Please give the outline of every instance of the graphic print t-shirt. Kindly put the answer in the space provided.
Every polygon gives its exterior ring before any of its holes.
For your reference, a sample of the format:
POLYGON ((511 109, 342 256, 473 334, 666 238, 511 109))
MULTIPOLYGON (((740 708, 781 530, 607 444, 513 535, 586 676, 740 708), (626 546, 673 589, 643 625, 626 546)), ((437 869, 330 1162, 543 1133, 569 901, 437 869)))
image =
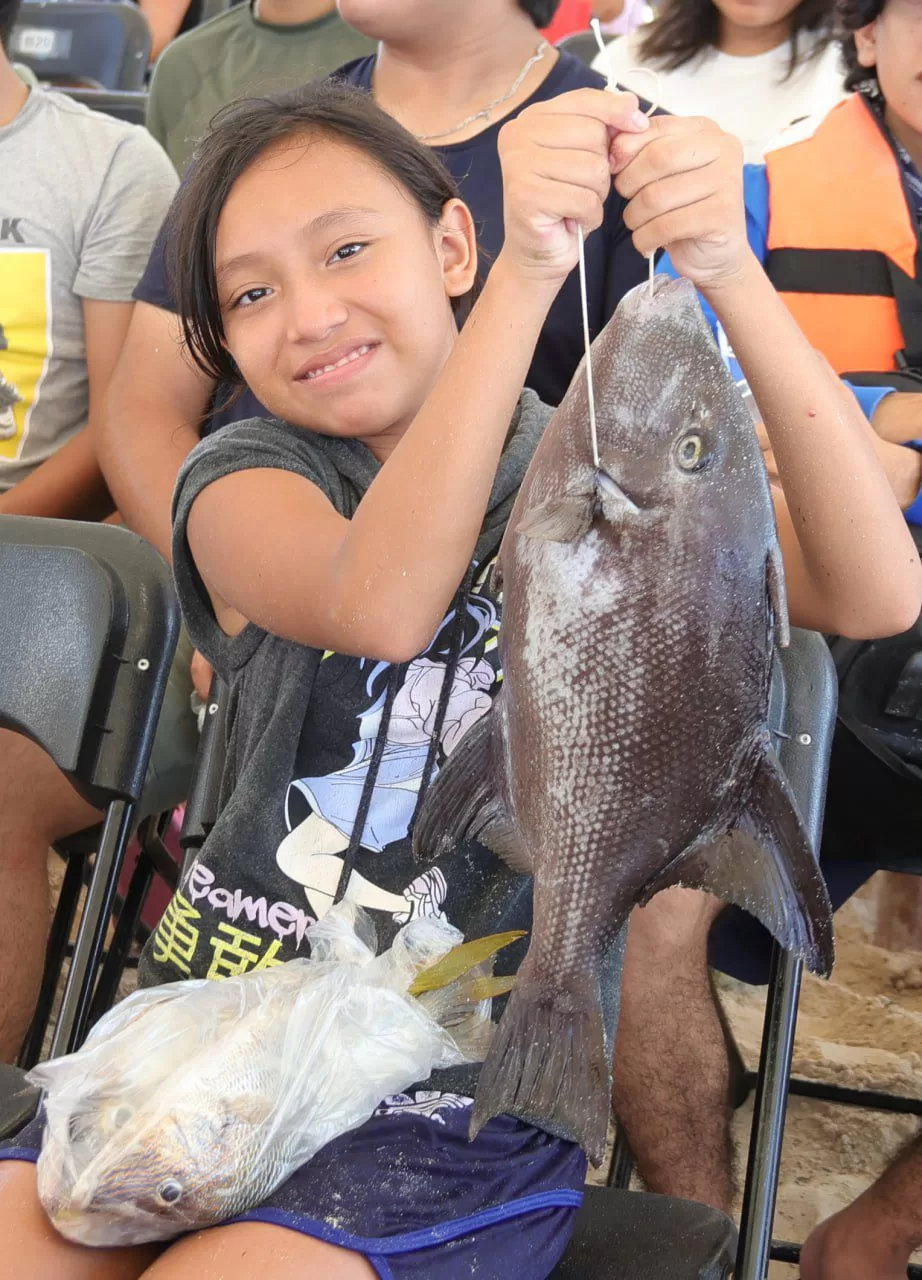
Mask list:
MULTIPOLYGON (((194 499, 209 483, 232 471, 263 467, 291 470, 318 485, 340 513, 350 518, 380 466, 361 442, 326 439, 286 424, 259 420, 230 426, 196 447, 179 477, 174 516, 174 568, 184 616, 194 641, 230 685, 229 732, 220 816, 141 957, 141 981, 146 985, 187 977, 228 977, 309 954, 305 930, 332 905, 378 743, 371 800, 347 894, 370 912, 383 948, 401 925, 421 914, 442 916, 472 938, 509 928, 529 928, 531 879, 508 870, 489 850, 472 843, 458 847, 431 866, 413 859, 408 834, 424 774, 444 680, 451 665, 455 672, 439 738, 436 767, 449 755, 469 727, 488 712, 501 683, 497 642, 501 610, 490 572, 522 476, 551 411, 525 391, 506 444, 481 538, 475 551, 476 569, 459 617, 450 609, 425 652, 398 668, 381 661, 324 653, 267 634, 251 624, 233 639, 220 632, 185 541, 185 522, 194 499)), ((515 971, 525 947, 519 944, 505 953, 497 971, 515 971)), ((292 590, 296 590, 297 566, 292 566, 292 590)))
POLYGON ((12 123, 0 128, 0 404, 0 491, 14 486, 65 443, 87 423, 88 384, 82 298, 128 303, 177 185, 176 175, 161 148, 139 127, 91 111, 57 91, 34 88, 12 123))

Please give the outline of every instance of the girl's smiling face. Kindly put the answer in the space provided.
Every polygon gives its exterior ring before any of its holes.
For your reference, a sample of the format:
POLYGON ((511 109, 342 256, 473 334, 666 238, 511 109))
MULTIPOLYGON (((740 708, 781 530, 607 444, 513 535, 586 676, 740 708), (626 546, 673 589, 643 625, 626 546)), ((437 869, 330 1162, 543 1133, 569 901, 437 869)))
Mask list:
POLYGON ((324 434, 375 440, 377 452, 391 448, 421 407, 458 335, 450 299, 468 293, 476 273, 476 250, 470 211, 458 200, 447 202, 440 225, 431 226, 410 193, 356 147, 324 136, 301 136, 270 147, 236 180, 220 214, 215 245, 215 267, 226 345, 248 386, 275 416, 324 434))

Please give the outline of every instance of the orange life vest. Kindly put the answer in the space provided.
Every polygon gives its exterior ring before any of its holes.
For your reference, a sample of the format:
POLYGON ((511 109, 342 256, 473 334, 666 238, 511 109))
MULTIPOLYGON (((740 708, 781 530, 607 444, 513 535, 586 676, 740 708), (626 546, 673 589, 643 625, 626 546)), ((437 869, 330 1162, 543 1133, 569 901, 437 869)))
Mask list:
POLYGON ((853 94, 833 109, 810 136, 773 150, 766 155, 769 190, 768 274, 812 344, 825 355, 837 372, 894 370, 903 364, 898 355, 906 345, 895 293, 915 292, 918 235, 904 188, 900 164, 872 110, 860 94, 853 94))

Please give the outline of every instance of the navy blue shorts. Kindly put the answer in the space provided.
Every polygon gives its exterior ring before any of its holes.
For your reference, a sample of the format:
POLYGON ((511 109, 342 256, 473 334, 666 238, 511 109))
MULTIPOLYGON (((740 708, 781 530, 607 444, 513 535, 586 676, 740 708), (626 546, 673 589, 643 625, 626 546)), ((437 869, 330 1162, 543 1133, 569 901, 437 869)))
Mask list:
MULTIPOLYGON (((260 1206, 230 1221, 259 1221, 298 1231, 364 1255, 382 1280, 470 1280, 547 1280, 566 1248, 583 1195, 586 1161, 580 1149, 506 1116, 491 1120, 472 1143, 467 1137, 471 1103, 455 1095, 416 1094, 389 1099, 366 1124, 328 1144, 260 1206)), ((0 1159, 38 1160, 43 1124, 41 1116, 0 1147, 0 1159)))

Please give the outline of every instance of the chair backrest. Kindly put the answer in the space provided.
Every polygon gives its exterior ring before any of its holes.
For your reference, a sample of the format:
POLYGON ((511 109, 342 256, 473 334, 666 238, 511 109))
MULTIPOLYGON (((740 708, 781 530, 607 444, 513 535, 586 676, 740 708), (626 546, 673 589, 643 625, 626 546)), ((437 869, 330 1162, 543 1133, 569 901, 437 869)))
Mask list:
POLYGON ((817 857, 820 847, 829 763, 837 709, 837 680, 835 667, 826 640, 816 632, 792 629, 789 648, 777 650, 772 686, 771 726, 776 732, 776 752, 793 790, 817 857))
POLYGON ((139 90, 143 87, 151 50, 151 33, 146 18, 135 5, 117 0, 100 4, 97 0, 62 0, 56 3, 42 3, 37 0, 24 0, 13 32, 9 51, 13 59, 27 65, 39 79, 54 82, 65 82, 112 90, 139 90))
POLYGON ((89 801, 103 808, 115 798, 139 799, 179 628, 179 613, 168 566, 149 543, 119 526, 0 515, 0 725, 24 733, 43 747, 89 801))
POLYGON ((215 674, 205 709, 205 715, 180 837, 180 844, 188 855, 201 847, 218 817, 221 787, 225 760, 229 691, 223 681, 215 674))
POLYGON ((146 91, 118 91, 68 87, 62 90, 70 97, 92 109, 133 124, 145 126, 148 96, 146 91))

